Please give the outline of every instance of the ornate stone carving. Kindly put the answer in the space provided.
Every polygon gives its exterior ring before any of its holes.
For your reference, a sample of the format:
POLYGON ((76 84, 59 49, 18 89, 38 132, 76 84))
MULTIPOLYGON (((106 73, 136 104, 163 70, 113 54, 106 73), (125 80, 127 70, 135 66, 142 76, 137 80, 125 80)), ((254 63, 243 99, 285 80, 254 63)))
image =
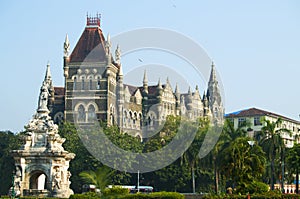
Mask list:
POLYGON ((15 178, 15 188, 20 189, 21 196, 38 194, 42 192, 47 194, 47 196, 55 197, 68 198, 73 192, 69 187, 70 183, 69 178, 71 174, 68 170, 69 163, 75 156, 75 154, 65 151, 62 145, 66 138, 61 138, 58 132, 58 126, 53 121, 49 115, 49 110, 47 109, 48 97, 49 95, 47 82, 44 80, 40 93, 38 107, 37 111, 29 122, 25 127, 25 133, 23 139, 24 143, 20 150, 15 150, 11 152, 15 160, 15 164, 18 169, 15 178), (42 183, 38 182, 43 179, 44 181, 44 187, 40 187, 42 183), (45 177, 39 177, 45 174, 45 177))

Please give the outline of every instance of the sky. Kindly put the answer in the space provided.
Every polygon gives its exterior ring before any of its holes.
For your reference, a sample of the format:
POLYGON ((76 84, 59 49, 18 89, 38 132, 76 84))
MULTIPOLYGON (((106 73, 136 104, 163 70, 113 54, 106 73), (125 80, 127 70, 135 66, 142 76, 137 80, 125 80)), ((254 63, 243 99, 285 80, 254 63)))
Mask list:
MULTIPOLYGON (((295 119, 299 119, 299 104, 300 94, 299 89, 300 59, 300 2, 295 0, 280 1, 272 0, 261 1, 257 0, 251 1, 201 1, 157 0, 147 1, 143 0, 121 1, 74 1, 61 1, 57 0, 49 1, 30 0, 26 1, 6 0, 0 2, 0 52, 1 68, 0 89, 1 93, 0 102, 1 111, 0 118, 0 130, 21 131, 31 118, 37 107, 39 91, 45 72, 47 63, 50 62, 53 81, 55 86, 63 86, 63 44, 66 34, 68 34, 72 50, 83 31, 85 26, 87 12, 93 15, 101 12, 101 28, 106 36, 108 32, 112 36, 136 29, 153 27, 175 31, 191 39, 202 47, 214 62, 224 90, 225 111, 227 113, 246 108, 255 107, 283 115, 295 119)), ((135 59, 137 63, 124 58, 122 62, 124 73, 131 72, 127 67, 138 63, 139 58, 146 64, 157 63, 167 64, 171 67, 179 63, 173 58, 169 61, 162 61, 171 56, 163 53, 152 61, 151 57, 137 53, 135 59)), ((203 80, 199 79, 200 92, 204 92, 203 80)), ((196 79, 193 73, 187 78, 196 79)), ((150 80, 157 83, 157 78, 150 80)), ((165 76, 161 79, 165 83, 165 76)), ((178 73, 186 71, 183 69, 178 73)))

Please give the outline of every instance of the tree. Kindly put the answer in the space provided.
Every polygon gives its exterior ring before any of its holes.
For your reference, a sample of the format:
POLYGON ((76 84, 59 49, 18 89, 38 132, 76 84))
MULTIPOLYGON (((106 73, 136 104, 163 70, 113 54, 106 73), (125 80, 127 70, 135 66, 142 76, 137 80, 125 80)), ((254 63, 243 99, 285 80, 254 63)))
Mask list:
POLYGON ((293 148, 289 149, 287 154, 286 161, 287 165, 288 163, 288 168, 290 168, 290 172, 294 174, 296 174, 296 193, 299 194, 299 177, 300 159, 300 144, 298 143, 293 146, 293 148))
POLYGON ((263 148, 266 153, 271 164, 271 179, 270 177, 271 190, 274 190, 275 172, 275 160, 277 155, 281 153, 281 151, 283 151, 285 147, 283 140, 281 136, 282 133, 285 132, 290 134, 291 133, 288 129, 284 128, 281 128, 282 120, 283 119, 279 118, 275 121, 276 122, 268 120, 264 118, 264 120, 263 118, 264 125, 261 130, 261 137, 260 144, 263 148))
POLYGON ((209 127, 209 123, 207 120, 199 119, 199 123, 198 125, 197 132, 194 139, 192 143, 186 152, 183 154, 182 159, 187 162, 188 165, 191 171, 192 181, 192 190, 194 194, 196 192, 195 175, 195 168, 199 163, 200 160, 198 156, 200 148, 201 148, 202 144, 209 127))
POLYGON ((89 184, 93 184, 94 185, 98 188, 103 191, 111 182, 112 178, 113 173, 114 175, 114 171, 108 167, 104 166, 98 168, 94 171, 84 171, 79 174, 79 175, 83 180, 85 182, 89 184))
POLYGON ((265 161, 265 154, 260 146, 256 145, 252 146, 248 143, 249 138, 244 137, 240 137, 231 142, 229 146, 221 152, 221 157, 220 159, 222 163, 222 171, 228 179, 231 179, 233 183, 233 187, 237 189, 237 191, 242 193, 250 184, 259 179, 262 175, 264 171, 266 159, 265 161))
POLYGON ((212 157, 214 165, 213 164, 214 169, 215 183, 215 192, 218 193, 219 191, 219 169, 223 167, 223 163, 221 160, 223 156, 222 150, 223 151, 230 146, 229 145, 237 139, 241 137, 245 137, 247 132, 246 129, 249 124, 247 121, 244 122, 236 128, 235 129, 234 124, 231 120, 227 119, 226 119, 224 123, 224 128, 223 126, 222 132, 217 143, 216 144, 213 151, 212 152, 212 157))
POLYGON ((9 131, 1 131, 0 134, 0 185, 0 194, 3 195, 7 195, 9 189, 12 185, 12 174, 15 168, 14 160, 12 156, 11 155, 11 151, 14 150, 19 149, 20 145, 21 145, 20 134, 15 134, 9 131))

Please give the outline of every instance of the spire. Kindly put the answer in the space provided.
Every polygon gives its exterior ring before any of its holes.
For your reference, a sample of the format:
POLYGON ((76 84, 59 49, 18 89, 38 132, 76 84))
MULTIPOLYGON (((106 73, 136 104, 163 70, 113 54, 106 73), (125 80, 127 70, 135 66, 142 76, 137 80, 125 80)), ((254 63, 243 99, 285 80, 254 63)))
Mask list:
POLYGON ((191 89, 189 85, 188 94, 188 95, 192 95, 191 89))
POLYGON ((70 45, 68 37, 68 34, 66 34, 66 36, 64 44, 64 57, 68 57, 69 55, 70 49, 70 45))
POLYGON ((158 89, 162 89, 162 85, 159 77, 158 84, 158 89))
POLYGON ((170 85, 169 77, 167 77, 166 82, 166 83, 170 85))
POLYGON ((119 44, 118 44, 116 49, 115 52, 115 56, 116 62, 119 66, 121 63, 121 52, 119 44))
POLYGON ((110 34, 108 33, 105 47, 106 49, 106 54, 109 55, 110 54, 111 42, 110 38, 110 34))
POLYGON ((50 70, 50 64, 48 61, 45 75, 44 81, 47 85, 51 87, 52 85, 52 78, 50 70))
POLYGON ((179 90, 178 83, 176 83, 175 92, 175 94, 179 94, 179 90))
POLYGON ((143 83, 143 85, 148 84, 147 73, 145 68, 144 72, 143 83))
POLYGON ((209 83, 212 83, 217 82, 216 74, 214 62, 212 61, 211 69, 210 80, 209 78, 209 83))

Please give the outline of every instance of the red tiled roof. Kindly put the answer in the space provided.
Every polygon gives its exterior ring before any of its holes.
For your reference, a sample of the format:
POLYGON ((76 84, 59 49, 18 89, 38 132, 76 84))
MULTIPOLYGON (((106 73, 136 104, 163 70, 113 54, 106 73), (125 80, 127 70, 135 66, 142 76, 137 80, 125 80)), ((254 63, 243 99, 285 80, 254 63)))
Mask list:
POLYGON ((83 62, 81 61, 96 62, 105 61, 106 56, 105 49, 105 39, 103 35, 102 30, 98 27, 86 27, 75 47, 73 51, 70 56, 70 62, 83 62))
POLYGON ((65 91, 64 87, 54 87, 54 95, 64 95, 65 91))
POLYGON ((230 118, 239 117, 243 117, 260 116, 269 116, 277 118, 281 118, 285 120, 291 121, 295 123, 300 123, 299 121, 292 119, 289 118, 278 114, 263 110, 255 108, 248 108, 250 109, 246 109, 238 111, 231 113, 226 114, 225 117, 230 118))

